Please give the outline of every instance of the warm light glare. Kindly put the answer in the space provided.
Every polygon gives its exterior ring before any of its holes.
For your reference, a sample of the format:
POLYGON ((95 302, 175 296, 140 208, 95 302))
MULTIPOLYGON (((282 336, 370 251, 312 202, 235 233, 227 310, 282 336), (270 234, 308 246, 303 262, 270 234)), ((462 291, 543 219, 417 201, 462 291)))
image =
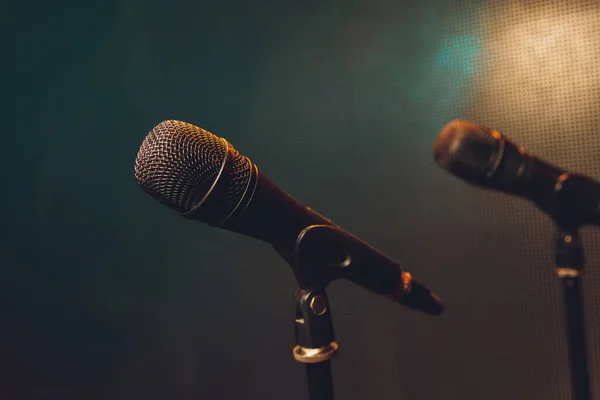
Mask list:
POLYGON ((594 60, 600 59, 600 47, 598 43, 598 24, 600 20, 600 8, 582 10, 578 9, 568 10, 564 5, 560 7, 553 1, 529 6, 527 2, 509 1, 499 7, 494 7, 487 10, 483 19, 489 23, 495 20, 504 22, 493 27, 485 42, 486 52, 489 56, 486 74, 483 78, 485 97, 496 106, 500 114, 511 114, 520 120, 529 116, 561 125, 571 126, 581 118, 600 112, 599 94, 600 90, 600 68, 594 60), (566 115, 564 110, 577 110, 566 115), (507 19, 514 23, 506 24, 507 19), (500 17, 500 13, 508 14, 500 17))

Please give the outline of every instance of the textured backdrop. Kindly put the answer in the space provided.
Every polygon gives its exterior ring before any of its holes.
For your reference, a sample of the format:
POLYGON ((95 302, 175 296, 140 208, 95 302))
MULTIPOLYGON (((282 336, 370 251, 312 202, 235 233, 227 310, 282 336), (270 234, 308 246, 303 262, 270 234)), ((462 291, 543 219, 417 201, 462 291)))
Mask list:
MULTIPOLYGON (((18 2, 0 4, 2 19, 16 36, 15 70, 10 72, 5 97, 16 107, 3 133, 0 166, 3 239, 0 243, 0 397, 11 399, 306 399, 304 369, 293 360, 292 294, 295 288, 291 271, 267 245, 181 218, 136 188, 132 169, 136 152, 145 134, 158 122, 171 118, 189 121, 228 139, 277 183, 296 197, 395 258, 442 297, 448 311, 440 318, 429 317, 397 306, 346 282, 334 283, 329 292, 341 354, 332 363, 338 399, 568 400, 570 395, 562 290, 553 270, 553 225, 528 201, 470 187, 434 166, 431 153, 433 141, 444 123, 455 118, 470 119, 498 129, 539 156, 568 169, 600 177, 600 5, 597 0, 529 1, 351 1, 329 0, 242 2, 108 0, 101 2, 18 2)), ((584 281, 593 388, 600 397, 600 234, 590 229, 583 233, 588 270, 584 281)))

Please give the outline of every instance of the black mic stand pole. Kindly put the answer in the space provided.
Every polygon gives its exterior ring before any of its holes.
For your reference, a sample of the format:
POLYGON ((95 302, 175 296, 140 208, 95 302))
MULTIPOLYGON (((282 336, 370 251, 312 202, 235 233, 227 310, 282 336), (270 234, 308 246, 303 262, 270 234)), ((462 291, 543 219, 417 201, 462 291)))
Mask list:
POLYGON ((366 287, 412 309, 418 309, 432 315, 440 315, 443 310, 439 298, 425 287, 412 279, 411 274, 403 271, 396 262, 366 243, 333 225, 310 225, 298 233, 292 253, 276 246, 273 247, 291 264, 299 287, 294 294, 294 322, 296 345, 293 351, 294 358, 306 366, 309 395, 310 400, 330 400, 334 398, 330 361, 338 352, 329 304, 325 288, 334 280, 345 278, 355 282, 360 281, 366 287))
POLYGON ((312 290, 298 289, 294 295, 295 305, 295 331, 296 345, 293 350, 294 359, 305 364, 306 370, 309 396, 309 400, 334 400, 333 385, 330 361, 338 352, 338 346, 335 340, 332 320, 327 297, 324 287, 312 290))
POLYGON ((325 289, 330 282, 341 277, 341 271, 351 260, 345 260, 347 255, 340 253, 341 249, 333 242, 327 239, 327 235, 319 235, 330 230, 329 226, 316 225, 305 228, 297 237, 293 256, 292 265, 299 286, 294 295, 294 325, 296 345, 293 350, 293 355, 296 361, 305 364, 309 396, 310 400, 334 400, 332 373, 330 360, 337 355, 338 351, 328 299, 325 289), (320 237, 320 240, 311 240, 315 235, 320 237))
POLYGON ((557 233, 555 254, 556 260, 556 271, 563 287, 570 358, 571 382, 574 400, 591 400, 588 366, 584 311, 581 278, 584 267, 584 258, 583 251, 577 228, 566 228, 559 224, 558 235, 557 233))

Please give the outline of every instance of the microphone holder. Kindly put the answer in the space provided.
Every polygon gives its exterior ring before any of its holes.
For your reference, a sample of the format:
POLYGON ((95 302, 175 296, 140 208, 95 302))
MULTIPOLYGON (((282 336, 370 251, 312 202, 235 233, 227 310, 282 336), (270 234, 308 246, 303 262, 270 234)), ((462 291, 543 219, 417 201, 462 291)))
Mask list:
POLYGON ((341 246, 337 246, 335 234, 335 227, 324 225, 314 225, 306 228, 298 235, 291 261, 292 267, 299 286, 294 295, 294 325, 296 345, 293 350, 293 355, 296 361, 305 364, 309 396, 310 400, 334 400, 331 364, 331 359, 337 355, 338 351, 328 299, 325 289, 330 282, 343 276, 342 271, 351 261, 350 257, 341 246))
POLYGON ((294 295, 294 322, 296 345, 293 351, 294 358, 306 366, 307 380, 310 400, 333 400, 333 388, 330 361, 338 352, 326 288, 332 281, 342 278, 348 279, 374 292, 412 308, 421 310, 432 315, 440 315, 443 309, 438 297, 413 279, 410 273, 404 272, 396 262, 366 243, 351 235, 334 225, 312 225, 303 229, 298 235, 292 252, 276 245, 274 247, 292 267, 299 286, 294 295))
POLYGON ((577 228, 566 228, 570 225, 558 224, 558 231, 555 244, 556 273, 560 280, 563 288, 567 328, 567 336, 569 343, 570 366, 573 400, 591 400, 587 353, 584 310, 581 277, 584 267, 584 259, 583 250, 577 228))

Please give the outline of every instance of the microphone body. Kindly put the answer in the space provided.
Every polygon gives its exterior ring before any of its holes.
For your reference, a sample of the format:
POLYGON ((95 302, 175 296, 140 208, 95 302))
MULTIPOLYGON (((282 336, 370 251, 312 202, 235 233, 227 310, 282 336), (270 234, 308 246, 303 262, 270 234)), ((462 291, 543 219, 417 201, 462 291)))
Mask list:
POLYGON ((360 239, 350 234, 317 212, 301 204, 263 175, 253 163, 234 149, 226 140, 191 124, 169 120, 157 125, 147 136, 141 146, 135 163, 135 176, 140 187, 159 201, 176 210, 184 217, 207 223, 216 227, 248 236, 269 243, 289 263, 296 268, 310 268, 298 262, 299 251, 305 252, 303 260, 308 256, 321 271, 294 271, 301 284, 302 276, 324 274, 333 279, 345 278, 373 292, 387 296, 411 308, 420 310, 432 315, 440 315, 443 309, 438 297, 403 271, 397 262, 360 239))
POLYGON ((564 170, 534 156, 495 130, 480 126, 471 122, 456 120, 447 124, 441 131, 434 145, 434 159, 440 167, 471 184, 527 198, 532 201, 542 210, 549 215, 560 225, 566 228, 574 228, 589 224, 600 225, 600 183, 584 175, 568 173, 564 170))

